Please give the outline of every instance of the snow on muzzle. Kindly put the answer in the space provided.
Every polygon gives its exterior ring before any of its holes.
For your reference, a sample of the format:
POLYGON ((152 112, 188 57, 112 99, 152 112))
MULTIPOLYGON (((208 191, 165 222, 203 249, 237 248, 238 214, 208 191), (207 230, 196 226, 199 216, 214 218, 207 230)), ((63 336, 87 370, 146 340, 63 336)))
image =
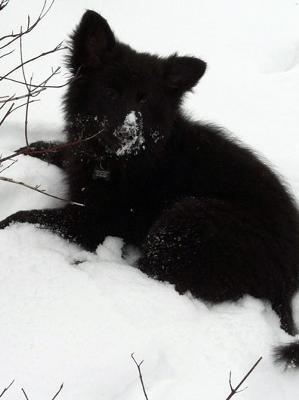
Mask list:
POLYGON ((117 147, 115 151, 114 151, 117 156, 136 155, 143 149, 145 148, 145 140, 143 132, 143 118, 141 112, 131 111, 125 118, 122 125, 118 126, 113 132, 113 137, 117 139, 117 147))

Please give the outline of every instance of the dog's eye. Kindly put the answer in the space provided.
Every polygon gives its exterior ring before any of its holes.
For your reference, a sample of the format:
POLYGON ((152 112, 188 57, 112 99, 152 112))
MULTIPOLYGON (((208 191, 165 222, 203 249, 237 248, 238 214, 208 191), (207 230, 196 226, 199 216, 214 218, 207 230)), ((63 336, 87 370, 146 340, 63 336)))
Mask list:
POLYGON ((105 95, 111 99, 112 100, 114 100, 118 99, 120 94, 118 90, 114 88, 106 88, 105 91, 105 95))
POLYGON ((147 94, 143 93, 139 93, 137 96, 137 102, 140 104, 145 104, 147 102, 148 98, 147 94))

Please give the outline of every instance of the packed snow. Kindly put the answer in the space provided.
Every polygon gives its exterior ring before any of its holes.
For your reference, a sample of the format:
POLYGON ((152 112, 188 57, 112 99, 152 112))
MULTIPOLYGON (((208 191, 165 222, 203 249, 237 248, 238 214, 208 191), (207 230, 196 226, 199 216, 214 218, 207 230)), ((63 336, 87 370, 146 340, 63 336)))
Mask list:
MULTIPOLYGON (((8 400, 24 399, 21 388, 25 389, 29 399, 52 399, 63 381, 64 385, 58 400, 97 399, 142 399, 143 395, 137 369, 131 357, 131 352, 140 363, 149 400, 225 399, 230 392, 228 372, 232 371, 232 382, 235 386, 261 355, 262 361, 243 386, 249 388, 233 397, 248 400, 293 400, 299 396, 299 371, 286 371, 272 362, 272 346, 291 340, 280 328, 277 316, 265 302, 247 297, 238 302, 213 305, 176 293, 171 285, 151 280, 133 266, 138 250, 130 249, 125 259, 121 257, 122 239, 109 237, 92 254, 43 229, 25 224, 12 226, 0 232, 0 392, 14 379, 13 385, 2 397, 8 400)), ((178 0, 153 1, 139 0, 79 0, 75 2, 57 0, 47 17, 23 44, 26 58, 53 47, 71 32, 86 8, 92 8, 106 17, 118 37, 138 50, 165 55, 175 52, 202 57, 208 64, 208 71, 192 94, 187 96, 184 108, 193 118, 211 121, 225 127, 252 147, 284 177, 297 199, 299 198, 298 138, 299 116, 299 5, 297 0, 225 0, 190 0, 184 4, 178 0)), ((62 140, 61 88, 45 92, 41 102, 30 107, 29 140, 62 140)), ((5 171, 5 175, 45 189, 52 194, 67 198, 67 184, 64 174, 58 168, 22 155, 12 167, 5 171)), ((1 219, 18 210, 60 206, 59 201, 9 183, 0 182, 1 219)), ((38 14, 42 2, 34 0, 10 2, 1 15, 1 35, 26 23, 29 10, 33 16, 38 14)), ((0 129, 0 154, 7 155, 24 144, 23 113, 20 109, 0 129)), ((35 78, 47 76, 52 66, 62 62, 57 53, 51 60, 40 62, 33 67, 35 78)), ((1 73, 19 60, 17 51, 1 61, 1 73)), ((295 317, 299 326, 299 294, 294 300, 295 317)), ((135 124, 136 116, 132 114, 126 117, 128 124, 135 124)), ((5 85, 1 82, 1 90, 5 94, 5 85)))

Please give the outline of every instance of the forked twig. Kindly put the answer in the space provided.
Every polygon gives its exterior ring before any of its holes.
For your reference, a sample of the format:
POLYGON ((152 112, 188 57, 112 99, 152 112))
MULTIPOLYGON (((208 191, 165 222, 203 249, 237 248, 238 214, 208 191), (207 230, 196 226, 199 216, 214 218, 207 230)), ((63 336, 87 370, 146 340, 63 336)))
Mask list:
POLYGON ((141 370, 141 365, 143 364, 144 360, 142 360, 139 364, 134 357, 134 353, 132 353, 131 356, 134 362, 137 367, 139 375, 139 377, 142 387, 144 395, 146 400, 148 400, 148 398, 145 387, 141 370))
POLYGON ((260 357, 247 373, 242 379, 236 387, 234 387, 232 386, 231 377, 231 372, 230 370, 229 377, 229 383, 231 391, 231 392, 227 398, 224 400, 228 400, 230 399, 236 394, 241 392, 245 390, 246 388, 239 390, 239 389, 241 386, 253 371, 255 369, 262 359, 262 357, 260 357))
MULTIPOLYGON (((10 39, 10 40, 0 47, 0 50, 10 45, 11 44, 21 36, 19 35, 23 36, 31 32, 48 13, 52 7, 55 1, 56 0, 52 0, 52 1, 48 7, 49 8, 46 8, 47 4, 47 0, 45 0, 43 4, 42 8, 39 14, 34 23, 31 23, 31 20, 29 14, 27 17, 27 26, 25 30, 21 32, 15 33, 11 32, 13 33, 0 37, 0 42, 6 40, 6 39, 10 39)), ((2 0, 0 4, 0 11, 5 7, 6 7, 9 2, 9 0, 2 0)))

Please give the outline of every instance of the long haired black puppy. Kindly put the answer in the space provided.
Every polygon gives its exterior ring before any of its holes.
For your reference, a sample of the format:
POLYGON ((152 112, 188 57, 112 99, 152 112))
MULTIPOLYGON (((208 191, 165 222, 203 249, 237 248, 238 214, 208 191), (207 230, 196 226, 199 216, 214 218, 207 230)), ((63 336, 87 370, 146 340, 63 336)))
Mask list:
MULTIPOLYGON (((62 167, 68 172, 70 199, 85 204, 85 208, 71 205, 58 209, 20 211, 1 222, 0 227, 4 228, 12 222, 28 222, 45 226, 92 251, 108 235, 118 236, 142 249, 142 255, 138 263, 139 268, 152 278, 172 283, 179 293, 191 292, 193 296, 214 303, 238 299, 247 294, 269 301, 280 318, 282 328, 293 336, 296 332, 291 307, 291 300, 298 287, 299 255, 299 218, 295 203, 277 176, 246 147, 237 143, 218 128, 189 120, 183 113, 180 107, 184 94, 195 86, 206 70, 206 64, 198 58, 174 55, 164 58, 136 51, 116 39, 106 20, 94 11, 87 11, 71 38, 71 53, 67 64, 73 76, 64 100, 65 126, 69 146, 59 146, 55 143, 36 142, 31 148, 38 151, 39 158, 62 167)), ((299 367, 299 341, 277 348, 277 358, 299 367)))

